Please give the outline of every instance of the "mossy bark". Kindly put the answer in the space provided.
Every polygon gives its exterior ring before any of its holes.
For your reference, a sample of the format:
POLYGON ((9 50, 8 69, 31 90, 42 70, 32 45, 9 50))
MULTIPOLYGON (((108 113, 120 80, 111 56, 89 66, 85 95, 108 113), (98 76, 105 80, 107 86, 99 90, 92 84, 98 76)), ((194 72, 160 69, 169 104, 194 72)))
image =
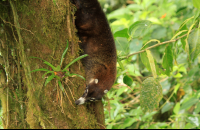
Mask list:
MULTIPOLYGON (((9 0, 5 1, 2 1, 0 5, 0 25, 1 23, 0 32, 0 52, 2 56, 0 62, 3 66, 1 69, 7 73, 1 73, 7 80, 3 83, 0 84, 0 91, 2 94, 1 99, 4 113, 3 116, 4 128, 69 128, 67 129, 74 128, 74 129, 81 128, 105 128, 103 110, 103 106, 101 101, 84 105, 78 106, 75 105, 75 100, 81 96, 85 88, 85 81, 78 77, 67 77, 61 82, 65 89, 66 93, 65 93, 59 88, 57 80, 54 79, 44 87, 44 83, 49 74, 45 78, 41 78, 45 72, 30 72, 35 69, 42 68, 50 69, 42 60, 30 57, 37 57, 45 60, 56 66, 60 64, 60 60, 63 52, 66 47, 67 39, 69 42, 69 48, 64 60, 62 68, 75 58, 79 56, 79 50, 80 52, 74 21, 75 6, 71 4, 69 0, 54 0, 50 1, 46 0, 24 0, 16 1, 9 0)), ((76 73, 84 76, 84 70, 81 62, 79 61, 69 67, 69 71, 72 73, 76 73)))

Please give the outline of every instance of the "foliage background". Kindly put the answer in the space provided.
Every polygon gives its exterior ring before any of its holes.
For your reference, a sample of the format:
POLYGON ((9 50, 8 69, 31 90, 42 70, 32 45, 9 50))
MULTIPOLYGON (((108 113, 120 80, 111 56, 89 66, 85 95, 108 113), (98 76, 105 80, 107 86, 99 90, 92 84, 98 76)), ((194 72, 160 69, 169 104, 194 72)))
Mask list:
MULTIPOLYGON (((178 0, 175 1, 171 0, 121 0, 100 0, 111 26, 114 36, 118 53, 118 69, 116 82, 111 91, 108 92, 107 96, 108 100, 104 100, 106 122, 107 128, 112 129, 119 128, 117 129, 132 128, 186 128, 199 128, 200 118, 199 114, 200 110, 200 104, 199 99, 200 93, 200 84, 199 74, 200 61, 199 57, 192 59, 192 54, 187 52, 185 38, 164 45, 160 45, 150 50, 156 64, 157 74, 162 87, 163 98, 159 103, 159 107, 153 111, 143 113, 140 103, 140 92, 143 80, 148 77, 152 77, 152 73, 144 63, 146 59, 142 54, 137 54, 121 60, 120 58, 139 51, 145 48, 159 43, 155 40, 149 43, 143 48, 144 44, 153 39, 157 39, 161 42, 169 41, 172 39, 176 39, 179 31, 181 36, 187 33, 182 30, 189 30, 193 28, 199 28, 199 18, 198 1, 178 0), (139 24, 134 25, 139 27, 131 38, 127 32, 136 21, 141 21, 144 20, 152 21, 152 25, 146 30, 142 30, 139 24), (197 22, 194 26, 196 17, 197 22), (184 20, 188 21, 185 25, 184 20), (194 16, 195 18, 190 18, 194 16)), ((189 35, 188 43, 190 47, 190 51, 191 53, 191 46, 196 43, 195 48, 198 48, 200 36, 199 36, 199 29, 197 35, 195 38, 189 35)), ((195 53, 198 55, 199 51, 195 53)))

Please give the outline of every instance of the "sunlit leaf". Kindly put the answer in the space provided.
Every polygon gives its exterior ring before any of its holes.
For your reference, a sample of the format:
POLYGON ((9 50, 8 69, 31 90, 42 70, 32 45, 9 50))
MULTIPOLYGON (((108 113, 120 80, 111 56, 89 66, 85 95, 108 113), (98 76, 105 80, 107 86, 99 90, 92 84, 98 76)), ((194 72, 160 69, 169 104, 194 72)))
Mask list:
POLYGON ((193 2, 194 7, 196 7, 196 8, 200 9, 200 1, 198 0, 192 0, 193 2))
POLYGON ((195 116, 189 116, 191 117, 187 117, 186 120, 188 122, 196 126, 197 127, 199 127, 199 118, 195 116))
POLYGON ((145 112, 151 112, 155 109, 154 108, 158 107, 159 103, 159 102, 162 98, 162 87, 158 80, 153 78, 154 77, 150 77, 146 79, 145 79, 142 84, 140 96, 140 101, 141 107, 144 113, 145 112))
POLYGON ((174 113, 177 114, 178 114, 178 113, 180 109, 180 104, 181 103, 177 102, 173 110, 174 113))

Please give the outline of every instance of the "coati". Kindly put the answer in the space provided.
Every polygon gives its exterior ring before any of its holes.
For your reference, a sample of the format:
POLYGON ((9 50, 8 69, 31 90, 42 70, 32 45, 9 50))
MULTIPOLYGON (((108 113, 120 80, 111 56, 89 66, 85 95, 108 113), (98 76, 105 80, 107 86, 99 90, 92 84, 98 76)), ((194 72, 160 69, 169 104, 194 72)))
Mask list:
POLYGON ((84 102, 99 100, 101 99, 103 95, 109 91, 114 83, 116 76, 116 49, 112 33, 108 23, 105 15, 98 1, 99 0, 73 0, 73 1, 76 6, 77 10, 75 14, 76 17, 75 22, 76 27, 78 31, 77 33, 79 37, 82 42, 79 46, 83 49, 84 53, 90 55, 83 59, 83 64, 85 68, 86 80, 86 87, 85 91, 81 97, 77 100, 75 102, 76 105, 80 105, 86 103, 84 102))

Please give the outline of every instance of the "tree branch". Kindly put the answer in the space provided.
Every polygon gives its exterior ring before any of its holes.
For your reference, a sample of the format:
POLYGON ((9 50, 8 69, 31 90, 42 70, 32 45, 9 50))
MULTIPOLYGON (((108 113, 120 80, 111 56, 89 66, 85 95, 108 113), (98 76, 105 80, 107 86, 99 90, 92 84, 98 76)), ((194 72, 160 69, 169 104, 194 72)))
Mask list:
POLYGON ((175 42, 176 41, 188 35, 189 34, 185 34, 176 39, 172 40, 159 43, 149 47, 143 50, 130 54, 129 55, 122 58, 120 59, 123 60, 129 58, 131 56, 141 53, 145 52, 145 51, 156 47, 162 45, 169 43, 175 42))

